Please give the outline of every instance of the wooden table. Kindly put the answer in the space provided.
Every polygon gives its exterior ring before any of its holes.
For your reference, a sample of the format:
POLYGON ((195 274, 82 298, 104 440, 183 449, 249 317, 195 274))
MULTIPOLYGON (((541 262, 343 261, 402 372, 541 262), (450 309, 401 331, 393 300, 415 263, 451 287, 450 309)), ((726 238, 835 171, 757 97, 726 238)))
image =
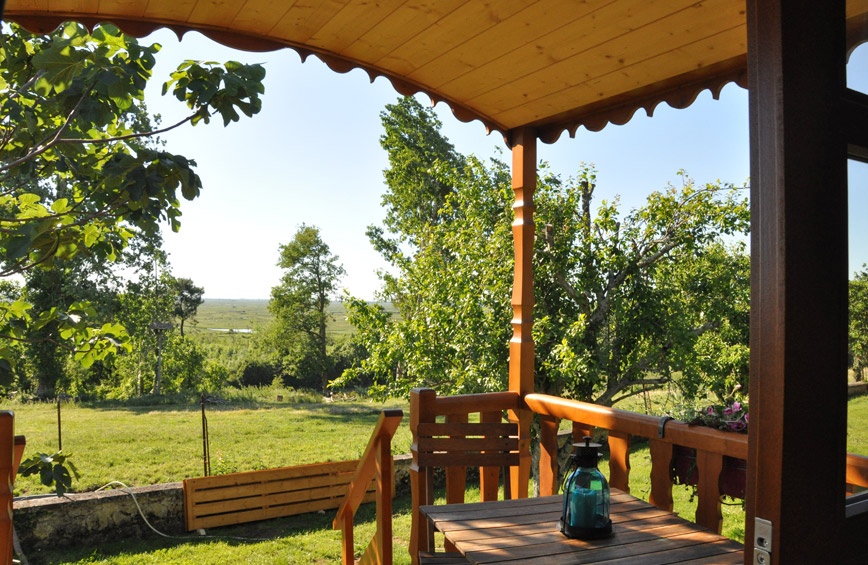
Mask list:
POLYGON ((420 507, 437 531, 441 531, 471 563, 538 563, 543 564, 566 563, 633 563, 648 565, 686 562, 715 564, 742 563, 743 545, 612 488, 610 510, 614 532, 613 536, 604 540, 584 541, 567 538, 556 529, 562 510, 563 499, 561 495, 504 501, 420 507))

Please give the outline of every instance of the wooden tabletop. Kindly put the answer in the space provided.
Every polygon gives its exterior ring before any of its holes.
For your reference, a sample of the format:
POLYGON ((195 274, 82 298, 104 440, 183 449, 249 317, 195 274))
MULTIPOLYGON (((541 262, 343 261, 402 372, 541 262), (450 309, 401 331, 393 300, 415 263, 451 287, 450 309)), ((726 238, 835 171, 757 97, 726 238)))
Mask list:
POLYGON ((472 563, 538 563, 542 564, 569 563, 639 563, 647 565, 689 562, 715 564, 742 563, 743 545, 612 488, 610 512, 614 533, 610 538, 591 541, 568 539, 557 530, 557 522, 561 515, 563 500, 562 495, 504 501, 420 507, 422 512, 472 563))

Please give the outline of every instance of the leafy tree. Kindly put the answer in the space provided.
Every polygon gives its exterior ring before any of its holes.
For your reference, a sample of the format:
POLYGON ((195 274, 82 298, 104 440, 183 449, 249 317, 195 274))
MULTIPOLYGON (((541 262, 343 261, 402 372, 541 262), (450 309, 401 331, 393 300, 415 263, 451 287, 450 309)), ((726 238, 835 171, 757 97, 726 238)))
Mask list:
MULTIPOLYGON (((141 141, 185 123, 208 123, 213 114, 220 114, 225 124, 239 119, 238 111, 250 116, 259 111, 264 71, 260 65, 184 62, 163 87, 192 110, 188 118, 161 130, 151 130, 143 100, 144 87, 149 79, 159 45, 144 46, 109 25, 98 26, 91 35, 79 24, 69 23, 47 36, 33 35, 13 24, 0 37, 0 180, 0 278, 37 269, 51 269, 57 260, 70 260, 81 254, 112 262, 137 230, 154 234, 163 220, 177 230, 180 224, 179 195, 189 200, 197 197, 202 185, 191 160, 159 149, 141 141)), ((49 335, 37 339, 68 343, 85 367, 128 344, 123 328, 113 323, 90 328, 94 310, 85 303, 76 303, 65 309, 38 310, 22 299, 0 303, 0 371, 8 382, 16 358, 13 342, 28 342, 28 333, 56 324, 49 335)))
MULTIPOLYGON (((730 186, 696 186, 686 177, 683 187, 653 193, 645 206, 622 217, 616 202, 601 204, 594 215, 591 206, 596 177, 590 168, 568 182, 547 173, 543 165, 535 199, 538 230, 534 267, 535 291, 536 390, 610 404, 623 397, 668 383, 676 376, 689 393, 719 386, 707 380, 746 379, 747 297, 746 258, 741 249, 724 246, 720 236, 747 231, 748 205, 730 186), (716 368, 707 357, 726 353, 729 363, 716 368), (727 375, 709 374, 725 368, 727 375)), ((496 160, 487 166, 472 157, 457 159, 445 138, 422 149, 415 143, 400 144, 401 139, 417 139, 393 128, 414 128, 414 115, 423 128, 435 118, 412 99, 404 99, 381 114, 386 132, 381 140, 389 153, 385 228, 369 228, 372 243, 393 266, 393 274, 384 274, 383 300, 392 301, 400 315, 391 317, 382 307, 353 298, 347 300, 349 319, 369 357, 346 372, 340 384, 364 376, 375 379, 374 394, 406 394, 413 386, 432 386, 447 394, 502 389, 506 386, 511 315, 513 198, 508 167, 496 160), (422 219, 414 199, 416 180, 388 173, 423 159, 428 161, 426 186, 451 187, 438 195, 437 212, 422 219)), ((427 132, 436 139, 436 128, 427 132)))
POLYGON ((177 278, 175 281, 175 303, 173 311, 174 316, 180 318, 180 335, 184 338, 184 323, 186 319, 193 317, 196 313, 198 308, 204 301, 203 296, 204 292, 204 288, 195 286, 192 280, 188 278, 177 278))
POLYGON ((865 370, 868 366, 868 266, 863 265, 862 271, 855 273, 854 278, 849 283, 849 345, 852 367, 857 380, 863 380, 865 370))
POLYGON ((302 224, 290 243, 280 246, 280 257, 278 266, 285 270, 280 284, 272 289, 269 307, 275 318, 274 327, 272 332, 285 369, 294 374, 316 376, 323 392, 327 392, 330 363, 328 352, 327 326, 330 316, 327 309, 337 289, 338 282, 345 272, 338 259, 321 239, 318 228, 302 224))

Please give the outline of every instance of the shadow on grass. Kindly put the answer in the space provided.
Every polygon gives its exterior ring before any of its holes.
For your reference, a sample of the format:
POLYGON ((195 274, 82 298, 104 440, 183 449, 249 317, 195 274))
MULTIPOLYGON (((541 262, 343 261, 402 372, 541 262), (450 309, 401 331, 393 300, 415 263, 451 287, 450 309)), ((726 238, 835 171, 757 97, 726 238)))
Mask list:
MULTIPOLYGON (((209 529, 206 536, 197 536, 194 532, 181 539, 167 539, 152 533, 140 540, 129 540, 103 544, 97 547, 80 547, 51 551, 28 553, 27 557, 33 565, 60 564, 109 563, 117 561, 125 563, 152 562, 153 554, 159 552, 160 563, 210 563, 235 562, 230 558, 223 562, 213 553, 221 551, 222 547, 214 547, 217 542, 230 547, 248 546, 253 553, 257 555, 256 562, 282 563, 295 562, 288 554, 292 547, 302 545, 302 538, 309 536, 321 536, 326 531, 333 532, 324 539, 311 541, 330 545, 324 551, 335 556, 334 563, 340 560, 340 531, 332 531, 332 522, 336 513, 335 509, 319 513, 311 513, 233 526, 209 529), (256 545, 261 545, 261 552, 257 551, 256 545)), ((376 508, 374 502, 360 506, 353 523, 357 529, 376 522, 376 508)), ((409 493, 396 497, 393 501, 393 517, 410 514, 411 498, 409 493)), ((365 543, 369 540, 362 540, 357 532, 356 541, 365 543)), ((399 538, 402 532, 395 532, 395 537, 399 538)), ((396 546, 396 553, 402 550, 396 546)))

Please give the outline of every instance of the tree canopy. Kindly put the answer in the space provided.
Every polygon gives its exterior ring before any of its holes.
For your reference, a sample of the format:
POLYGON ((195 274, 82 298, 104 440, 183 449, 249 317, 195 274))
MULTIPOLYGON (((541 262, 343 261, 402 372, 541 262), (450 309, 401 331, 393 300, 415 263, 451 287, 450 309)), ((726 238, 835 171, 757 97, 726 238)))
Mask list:
POLYGON ((319 229, 313 226, 301 225, 289 243, 280 246, 280 257, 277 265, 285 270, 280 283, 273 288, 269 308, 275 318, 272 330, 272 340, 279 351, 284 370, 292 373, 316 376, 322 391, 327 392, 331 361, 328 351, 327 325, 331 316, 327 309, 337 290, 338 281, 346 272, 320 236, 319 229))
POLYGON ((205 288, 196 286, 191 278, 177 278, 174 283, 175 297, 175 301, 172 314, 180 320, 180 336, 184 337, 184 322, 195 315, 199 307, 204 301, 203 296, 205 288))
MULTIPOLYGON (((90 33, 80 24, 66 23, 50 35, 33 35, 14 24, 8 24, 9 32, 0 35, 0 278, 38 269, 51 269, 57 261, 84 255, 111 262, 137 233, 154 234, 162 221, 176 230, 180 227, 180 197, 191 201, 203 188, 191 159, 165 151, 147 139, 183 124, 208 123, 215 114, 226 124, 259 112, 265 71, 260 65, 222 64, 186 61, 171 76, 162 89, 187 105, 191 112, 182 122, 154 130, 142 97, 160 45, 142 45, 110 24, 98 26, 90 33)), ((127 333, 121 325, 109 322, 97 327, 90 327, 96 312, 85 302, 38 310, 22 299, 0 302, 0 372, 8 382, 15 359, 14 344, 32 340, 27 333, 55 324, 52 334, 37 338, 73 349, 78 360, 87 366, 126 345, 127 333)))
MULTIPOLYGON (((730 383, 747 379, 748 264, 743 245, 723 238, 747 233, 750 209, 740 191, 730 185, 696 185, 684 174, 681 185, 652 193, 643 207, 623 214, 617 200, 594 207, 595 171, 583 166, 577 178, 564 180, 549 173, 542 163, 535 197, 537 233, 534 263, 535 304, 536 390, 609 404, 623 397, 673 382, 693 395, 700 389, 723 392, 730 383)), ((405 394, 414 386, 431 386, 446 394, 506 389, 511 316, 513 195, 508 167, 496 160, 488 164, 458 155, 440 132, 436 117, 412 98, 404 98, 381 114, 385 132, 381 141, 389 156, 384 225, 368 228, 372 243, 392 266, 383 276, 383 299, 393 302, 399 314, 391 317, 380 307, 355 298, 348 300, 349 318, 369 356, 344 374, 343 383, 362 376, 375 379, 374 394, 405 394)))

